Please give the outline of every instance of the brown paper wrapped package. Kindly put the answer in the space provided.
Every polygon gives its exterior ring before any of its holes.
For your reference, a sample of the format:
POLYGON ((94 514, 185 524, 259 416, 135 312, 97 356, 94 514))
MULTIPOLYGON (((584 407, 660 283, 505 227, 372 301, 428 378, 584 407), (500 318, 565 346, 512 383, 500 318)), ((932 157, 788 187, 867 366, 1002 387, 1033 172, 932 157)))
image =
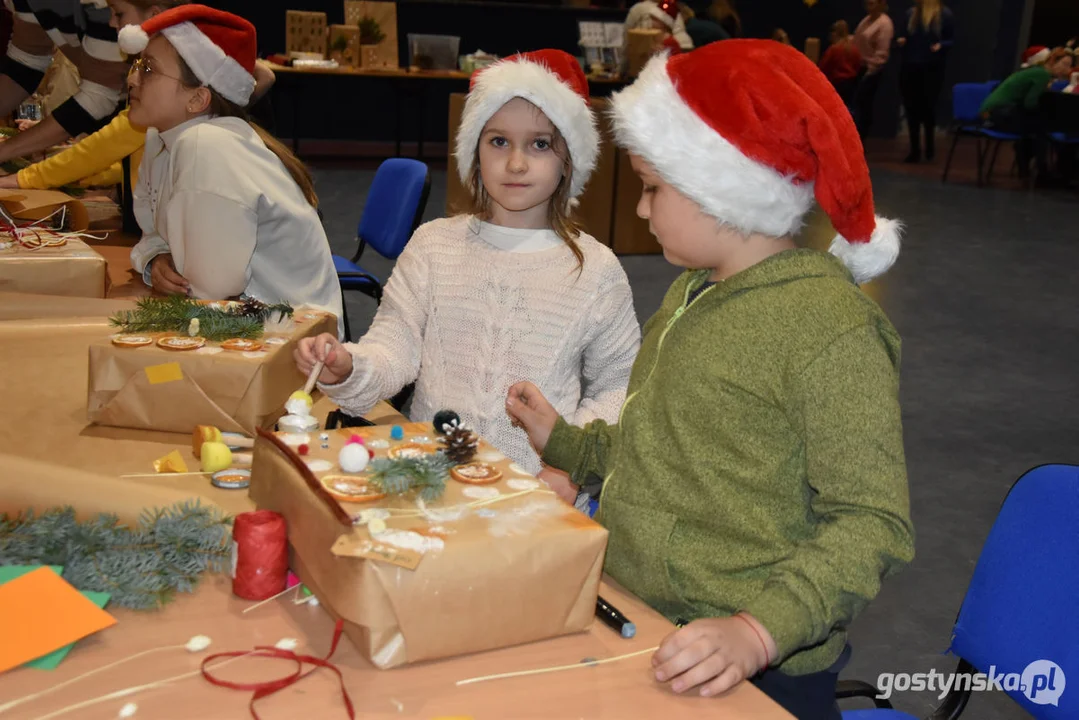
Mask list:
MULTIPOLYGON (((83 203, 62 192, 54 190, 24 189, 0 189, 0 203, 8 214, 17 220, 36 221, 45 219, 60 209, 65 211, 64 230, 80 232, 89 228, 89 214, 83 203)), ((56 226, 51 220, 45 226, 56 226)))
MULTIPOLYGON (((16 245, 0 250, 0 291, 87 298, 106 298, 108 290, 108 274, 106 260, 92 248, 80 240, 72 238, 65 245, 32 250, 16 245)), ((0 242, 7 237, 0 234, 0 242)))
MULTIPOLYGON (((491 512, 479 514, 466 486, 449 478, 443 498, 425 505, 433 517, 402 515, 419 507, 413 498, 391 496, 373 503, 331 505, 332 499, 314 492, 320 477, 343 472, 337 465, 338 452, 354 429, 330 432, 329 450, 312 441, 309 456, 300 458, 276 436, 261 432, 255 446, 250 496, 259 507, 283 513, 287 521, 293 568, 333 615, 345 620, 345 631, 366 658, 381 669, 516 645, 586 630, 592 623, 608 532, 537 483, 537 490, 522 495, 506 482, 534 478, 511 470, 508 459, 490 463, 502 469, 503 479, 489 486, 508 499, 482 506, 491 512), (340 508, 355 516, 367 508, 397 509, 385 522, 389 530, 411 531, 444 542, 442 549, 428 549, 414 569, 373 558, 372 537, 365 526, 344 524, 340 508), (323 460, 333 463, 333 470, 312 472, 304 461, 323 460)), ((433 437, 431 425, 406 424, 406 438, 420 434, 433 437)), ((391 428, 381 427, 358 431, 366 438, 388 439, 391 428)), ((480 453, 493 449, 481 443, 480 453)))
MULTIPOLYGON (((283 412, 284 404, 293 392, 303 387, 306 378, 297 370, 292 352, 300 338, 326 332, 336 334, 337 322, 334 314, 301 309, 296 311, 296 324, 287 335, 281 335, 285 344, 265 345, 260 356, 248 357, 243 353, 226 350, 211 355, 196 351, 169 351, 154 344, 136 348, 116 347, 108 337, 91 344, 89 353, 88 420, 99 425, 188 433, 197 425, 213 425, 223 431, 254 434, 258 428, 271 428, 283 412)), ((171 333, 144 333, 156 339, 171 333)), ((206 348, 221 344, 208 342, 206 348)))

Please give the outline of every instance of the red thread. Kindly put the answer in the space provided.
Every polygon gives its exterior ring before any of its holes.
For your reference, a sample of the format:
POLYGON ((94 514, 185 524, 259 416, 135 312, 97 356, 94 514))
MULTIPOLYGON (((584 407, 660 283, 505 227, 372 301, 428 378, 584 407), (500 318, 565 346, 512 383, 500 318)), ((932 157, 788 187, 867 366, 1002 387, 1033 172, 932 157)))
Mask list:
POLYGON ((251 652, 240 651, 214 654, 204 659, 200 667, 203 677, 212 684, 230 689, 254 691, 248 706, 254 720, 260 720, 254 706, 256 701, 288 687, 303 679, 321 667, 328 668, 337 674, 345 706, 350 720, 355 720, 354 707, 344 684, 342 672, 328 660, 335 652, 343 632, 343 620, 337 620, 331 646, 324 659, 308 655, 298 655, 292 651, 272 647, 260 646, 251 652), (219 658, 233 658, 242 656, 263 657, 294 661, 298 668, 290 674, 274 680, 258 683, 240 683, 221 680, 213 676, 206 667, 207 663, 219 658), (305 672, 303 668, 304 663, 316 666, 305 672))
POLYGON ((740 614, 737 614, 733 616, 740 619, 746 623, 757 637, 765 651, 765 655, 766 661, 763 667, 767 668, 770 664, 770 654, 767 646, 762 636, 753 624, 745 617, 740 614))
POLYGON ((288 546, 286 522, 283 516, 269 509, 239 514, 235 519, 233 529, 236 557, 233 591, 237 596, 250 600, 265 600, 285 590, 288 570, 288 546))

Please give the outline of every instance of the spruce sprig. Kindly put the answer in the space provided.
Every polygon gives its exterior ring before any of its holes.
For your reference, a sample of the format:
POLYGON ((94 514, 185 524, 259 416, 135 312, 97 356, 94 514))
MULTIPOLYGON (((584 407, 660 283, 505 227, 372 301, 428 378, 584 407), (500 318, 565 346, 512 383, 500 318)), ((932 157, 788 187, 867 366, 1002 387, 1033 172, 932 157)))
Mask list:
POLYGON ((30 511, 13 516, 0 515, 0 565, 63 565, 63 578, 77 589, 110 593, 113 605, 134 609, 153 609, 165 604, 178 592, 192 592, 204 572, 222 572, 227 569, 231 556, 231 519, 216 508, 199 505, 197 501, 144 512, 134 528, 121 525, 115 515, 103 514, 79 523, 72 507, 56 507, 37 515, 30 511))
POLYGON ((199 335, 211 341, 218 341, 234 338, 254 339, 262 336, 264 323, 277 315, 292 316, 293 308, 286 303, 270 305, 260 305, 256 311, 246 314, 237 309, 223 310, 181 295, 173 295, 163 298, 143 298, 138 301, 135 310, 119 312, 110 317, 110 324, 128 333, 161 332, 186 333, 192 319, 199 319, 199 335))
POLYGON ((440 452, 420 457, 378 458, 370 462, 368 481, 382 492, 388 494, 405 494, 411 491, 417 491, 424 502, 438 499, 444 491, 450 468, 455 464, 440 452))

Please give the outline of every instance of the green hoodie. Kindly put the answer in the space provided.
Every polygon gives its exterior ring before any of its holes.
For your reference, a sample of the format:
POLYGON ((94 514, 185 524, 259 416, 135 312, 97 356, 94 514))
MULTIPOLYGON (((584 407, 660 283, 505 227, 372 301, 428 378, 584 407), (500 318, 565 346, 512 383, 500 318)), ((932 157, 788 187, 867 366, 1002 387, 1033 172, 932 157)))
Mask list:
POLYGON ((559 419, 544 452, 545 462, 568 471, 578 484, 595 475, 605 479, 597 518, 610 531, 605 571, 670 620, 726 616, 746 610, 771 632, 780 651, 772 666, 795 676, 827 669, 837 659, 846 643, 846 627, 879 591, 881 581, 914 558, 898 393, 900 338, 880 308, 859 290, 841 261, 820 251, 800 249, 782 252, 701 292, 691 303, 687 298, 706 281, 708 271, 687 271, 672 285, 659 311, 647 322, 618 426, 596 421, 581 430, 559 419))

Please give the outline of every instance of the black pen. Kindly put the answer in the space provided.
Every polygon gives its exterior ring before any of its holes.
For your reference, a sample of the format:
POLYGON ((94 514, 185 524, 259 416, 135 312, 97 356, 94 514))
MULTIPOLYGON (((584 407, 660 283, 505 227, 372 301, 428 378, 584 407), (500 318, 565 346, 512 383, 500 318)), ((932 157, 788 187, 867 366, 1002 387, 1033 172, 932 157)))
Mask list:
POLYGON ((635 624, 631 622, 616 608, 601 597, 597 596, 596 607, 596 615, 606 624, 620 633, 623 638, 631 638, 635 636, 636 630, 635 624))

